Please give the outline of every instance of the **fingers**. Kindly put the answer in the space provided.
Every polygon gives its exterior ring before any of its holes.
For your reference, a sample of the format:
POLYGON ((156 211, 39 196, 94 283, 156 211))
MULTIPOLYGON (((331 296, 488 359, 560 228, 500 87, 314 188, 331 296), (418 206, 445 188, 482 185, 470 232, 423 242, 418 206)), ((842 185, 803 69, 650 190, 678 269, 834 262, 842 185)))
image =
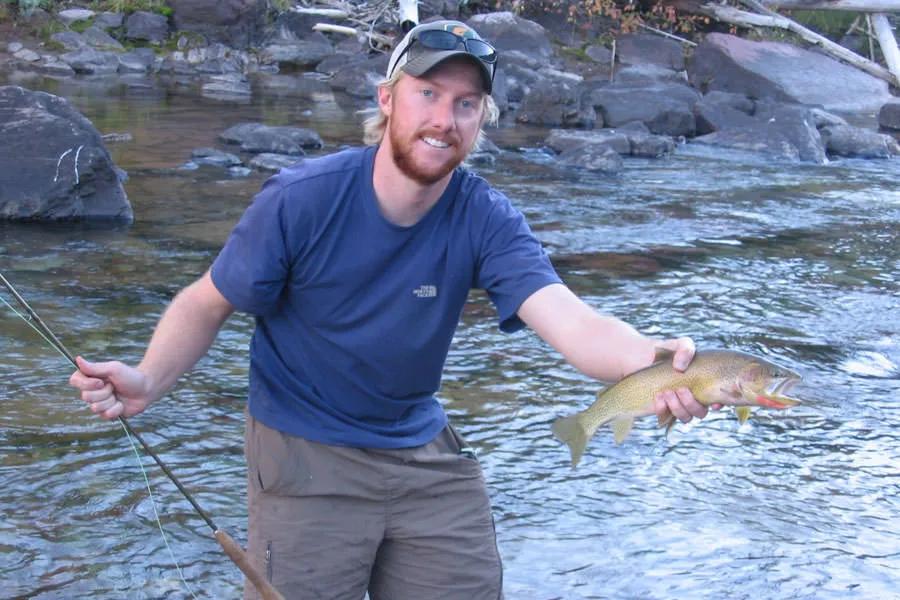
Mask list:
POLYGON ((654 399, 654 407, 657 415, 664 415, 666 411, 671 412, 677 419, 683 423, 687 423, 694 418, 703 418, 707 416, 708 412, 708 408, 696 400, 688 388, 678 388, 674 390, 666 390, 658 393, 654 399))

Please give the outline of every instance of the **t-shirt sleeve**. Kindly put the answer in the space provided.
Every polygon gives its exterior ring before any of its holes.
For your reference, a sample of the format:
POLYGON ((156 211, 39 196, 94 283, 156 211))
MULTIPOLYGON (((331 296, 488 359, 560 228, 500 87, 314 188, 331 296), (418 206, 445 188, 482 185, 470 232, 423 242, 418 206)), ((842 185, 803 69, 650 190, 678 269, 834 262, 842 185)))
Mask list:
POLYGON ((484 235, 482 239, 476 286, 485 289, 498 311, 500 329, 505 332, 514 332, 526 326, 517 315, 518 309, 527 298, 545 286, 561 282, 539 240, 534 236, 521 212, 514 208, 506 197, 492 189, 492 200, 485 224, 484 235))
POLYGON ((255 198, 233 230, 211 267, 212 281, 223 296, 238 310, 259 316, 269 313, 277 306, 288 277, 291 261, 283 222, 284 202, 284 190, 277 176, 269 179, 255 198))

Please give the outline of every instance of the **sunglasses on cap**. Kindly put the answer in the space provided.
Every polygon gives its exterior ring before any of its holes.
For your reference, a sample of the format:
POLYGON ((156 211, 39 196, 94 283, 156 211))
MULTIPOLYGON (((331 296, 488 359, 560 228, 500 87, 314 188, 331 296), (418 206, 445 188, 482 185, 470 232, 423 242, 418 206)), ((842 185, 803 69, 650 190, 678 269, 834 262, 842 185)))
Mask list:
POLYGON ((450 51, 455 50, 462 46, 468 54, 480 60, 490 67, 490 79, 492 84, 496 68, 498 54, 495 48, 483 40, 474 38, 467 38, 446 30, 431 29, 419 32, 409 43, 395 62, 394 66, 388 74, 389 79, 400 62, 403 54, 410 54, 410 59, 413 59, 410 49, 417 45, 424 49, 436 51, 450 51))

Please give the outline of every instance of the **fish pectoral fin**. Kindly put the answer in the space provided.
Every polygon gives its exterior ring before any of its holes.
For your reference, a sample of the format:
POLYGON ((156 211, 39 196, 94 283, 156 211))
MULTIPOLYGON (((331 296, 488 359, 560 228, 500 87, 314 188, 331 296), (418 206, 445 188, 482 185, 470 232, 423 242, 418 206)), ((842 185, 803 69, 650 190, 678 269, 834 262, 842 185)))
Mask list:
POLYGON ((623 417, 613 420, 612 425, 611 424, 614 434, 614 440, 616 444, 621 444, 629 434, 633 427, 634 421, 633 417, 623 417))
POLYGON ((674 426, 677 420, 675 416, 667 409, 662 413, 657 415, 658 419, 658 428, 666 427, 665 436, 667 436, 674 426))
POLYGON ((740 406, 735 408, 735 412, 738 418, 740 424, 744 424, 750 417, 751 413, 751 408, 747 406, 740 406))

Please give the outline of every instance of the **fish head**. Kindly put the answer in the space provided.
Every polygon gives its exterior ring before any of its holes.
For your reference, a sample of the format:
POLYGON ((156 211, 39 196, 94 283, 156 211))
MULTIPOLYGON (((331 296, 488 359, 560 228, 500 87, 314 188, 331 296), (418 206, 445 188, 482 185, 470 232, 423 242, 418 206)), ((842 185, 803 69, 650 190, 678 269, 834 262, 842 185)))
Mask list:
POLYGON ((785 394, 795 384, 801 380, 801 376, 796 372, 766 360, 754 357, 747 365, 742 368, 738 377, 738 384, 744 404, 755 405, 771 408, 782 409, 797 405, 800 401, 785 394))

